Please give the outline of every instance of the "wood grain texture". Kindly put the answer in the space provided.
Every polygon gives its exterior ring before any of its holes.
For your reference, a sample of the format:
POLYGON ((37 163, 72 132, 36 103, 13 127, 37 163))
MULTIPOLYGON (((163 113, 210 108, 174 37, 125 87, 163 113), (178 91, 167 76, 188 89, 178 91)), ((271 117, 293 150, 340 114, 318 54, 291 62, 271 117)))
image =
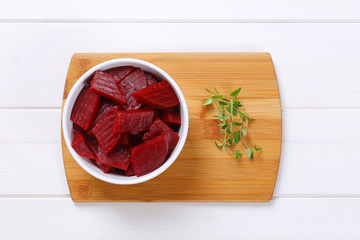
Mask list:
POLYGON ((276 181, 280 157, 281 145, 281 116, 280 101, 276 77, 270 55, 266 53, 157 53, 127 54, 75 54, 71 61, 65 86, 64 95, 64 102, 72 86, 83 73, 98 63, 115 58, 128 57, 140 59, 151 62, 164 70, 172 76, 182 90, 188 105, 190 120, 189 134, 183 150, 179 157, 169 169, 154 179, 144 183, 128 186, 122 186, 106 183, 96 179, 88 174, 73 160, 63 140, 63 155, 68 182, 73 201, 267 201, 271 199, 276 181), (218 128, 213 125, 216 121, 212 116, 216 109, 202 107, 202 101, 209 95, 204 89, 216 86, 220 92, 227 93, 241 86, 243 90, 241 94, 241 100, 246 109, 253 117, 249 130, 251 138, 246 139, 251 143, 255 143, 263 147, 263 151, 257 154, 254 160, 250 160, 245 157, 239 161, 225 154, 214 146, 213 139, 219 135, 218 128))

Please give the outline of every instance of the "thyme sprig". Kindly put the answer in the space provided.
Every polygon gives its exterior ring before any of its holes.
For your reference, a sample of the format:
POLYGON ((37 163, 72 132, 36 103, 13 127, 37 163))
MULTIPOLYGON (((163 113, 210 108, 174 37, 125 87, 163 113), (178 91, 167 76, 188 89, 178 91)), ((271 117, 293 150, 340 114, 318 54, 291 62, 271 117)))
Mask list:
POLYGON ((207 90, 211 94, 210 98, 204 101, 203 105, 210 105, 214 103, 219 109, 219 114, 214 116, 219 119, 220 123, 216 124, 221 128, 221 133, 223 133, 223 139, 215 138, 215 145, 228 153, 238 159, 244 154, 238 149, 235 151, 233 147, 239 143, 246 149, 246 153, 249 159, 253 159, 255 151, 259 151, 263 149, 257 146, 251 147, 244 141, 243 136, 245 136, 249 133, 247 129, 249 124, 249 120, 252 119, 249 114, 240 108, 244 106, 240 102, 238 98, 241 88, 239 88, 230 93, 230 97, 226 97, 220 94, 214 86, 214 91, 207 90))

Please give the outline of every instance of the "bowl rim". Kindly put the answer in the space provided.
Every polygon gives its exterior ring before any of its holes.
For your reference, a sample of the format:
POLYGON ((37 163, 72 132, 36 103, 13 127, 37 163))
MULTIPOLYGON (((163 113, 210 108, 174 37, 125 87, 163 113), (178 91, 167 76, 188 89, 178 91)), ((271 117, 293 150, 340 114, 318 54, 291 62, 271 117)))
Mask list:
POLYGON ((62 112, 62 131, 65 142, 72 156, 79 165, 88 173, 96 178, 109 183, 124 185, 138 184, 154 178, 162 173, 173 164, 182 150, 187 138, 189 123, 189 114, 185 98, 181 90, 172 77, 159 67, 149 62, 142 60, 131 58, 117 58, 103 62, 96 65, 87 71, 77 80, 68 93, 62 112), (158 73, 167 81, 170 83, 178 97, 180 102, 180 109, 182 120, 179 132, 179 140, 173 152, 161 166, 155 170, 145 175, 139 177, 131 176, 122 177, 118 179, 114 179, 108 176, 113 176, 112 172, 107 176, 101 172, 96 172, 90 165, 90 160, 82 157, 75 152, 71 146, 71 132, 69 135, 69 127, 72 133, 72 125, 67 124, 70 120, 70 116, 73 105, 71 105, 70 100, 72 99, 76 100, 77 96, 76 91, 80 92, 88 78, 97 70, 101 70, 103 71, 111 68, 125 66, 130 66, 135 65, 145 66, 158 73), (116 64, 118 66, 110 66, 116 64), (180 135, 180 130, 182 131, 180 135))

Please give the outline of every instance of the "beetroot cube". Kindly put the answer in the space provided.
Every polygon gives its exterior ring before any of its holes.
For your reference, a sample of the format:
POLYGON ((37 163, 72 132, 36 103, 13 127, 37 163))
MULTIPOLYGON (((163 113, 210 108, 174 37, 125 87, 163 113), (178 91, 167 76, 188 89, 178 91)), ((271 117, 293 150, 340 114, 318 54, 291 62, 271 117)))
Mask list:
POLYGON ((165 160, 168 152, 168 139, 167 134, 163 134, 159 136, 143 143, 137 146, 131 148, 131 160, 136 176, 142 176, 151 172, 155 170, 161 166, 165 160))
POLYGON ((95 71, 93 79, 91 83, 90 89, 94 92, 100 95, 113 100, 120 103, 125 104, 126 100, 125 95, 122 89, 118 84, 114 78, 110 75, 104 72, 99 71, 95 71))
POLYGON ((150 78, 154 78, 152 74, 148 72, 144 71, 144 74, 147 80, 152 79, 150 78))
POLYGON ((101 147, 98 148, 98 163, 101 164, 125 170, 128 168, 131 161, 130 148, 122 145, 116 145, 112 150, 105 154, 101 147))
POLYGON ((130 146, 130 142, 129 133, 125 132, 123 133, 119 133, 120 135, 118 142, 118 144, 121 144, 126 146, 130 146))
POLYGON ((134 169, 132 164, 130 164, 128 168, 129 169, 127 169, 123 172, 125 172, 125 175, 130 176, 136 175, 135 174, 134 169))
POLYGON ((114 171, 113 167, 100 163, 97 161, 96 163, 99 167, 104 173, 112 173, 114 171))
POLYGON ((87 158, 95 159, 96 157, 92 150, 90 149, 85 140, 81 132, 82 131, 77 131, 73 138, 72 144, 71 145, 72 147, 75 151, 77 153, 81 156, 87 158))
POLYGON ((83 129, 74 123, 73 124, 73 135, 74 135, 79 131, 83 129))
POLYGON ((167 81, 163 81, 158 83, 157 83, 133 93, 132 96, 134 97, 143 103, 147 105, 157 107, 157 108, 166 110, 178 105, 179 101, 175 92, 171 86, 167 81))
POLYGON ((112 76, 113 76, 117 83, 118 83, 124 78, 131 73, 134 69, 134 67, 132 66, 124 66, 122 67, 118 67, 106 70, 105 72, 112 76))
POLYGON ((167 134, 168 138, 169 149, 169 153, 170 155, 176 146, 179 139, 179 137, 168 125, 158 118, 159 119, 156 119, 150 127, 149 130, 149 132, 144 135, 142 139, 143 141, 147 141, 156 137, 163 134, 167 134))
POLYGON ((97 114, 91 126, 88 131, 89 134, 92 134, 92 130, 95 126, 98 120, 104 116, 108 111, 109 110, 114 106, 119 106, 120 109, 120 107, 117 102, 115 102, 109 99, 103 98, 105 99, 101 100, 99 110, 98 108, 97 114))
POLYGON ((180 125, 181 123, 181 121, 180 112, 178 108, 172 108, 168 110, 164 110, 160 111, 160 115, 162 120, 167 123, 176 124, 180 125))
POLYGON ((114 133, 115 132, 137 132, 146 131, 150 128, 149 127, 153 121, 154 112, 153 110, 145 109, 140 109, 136 110, 118 111, 115 120, 113 128, 114 133))
POLYGON ((132 96, 130 95, 133 93, 147 87, 147 81, 144 72, 139 68, 135 70, 121 81, 120 84, 126 96, 126 104, 122 104, 122 107, 126 110, 130 110, 137 109, 141 107, 142 103, 132 96))
POLYGON ((157 83, 157 81, 153 78, 149 78, 151 79, 147 79, 147 85, 150 86, 157 83))
POLYGON ((112 131, 116 115, 120 108, 119 106, 114 106, 100 119, 98 121, 92 131, 105 153, 109 152, 117 143, 120 137, 120 133, 113 133, 112 131))
POLYGON ((75 102, 71 113, 70 120, 85 130, 87 130, 91 125, 95 117, 100 104, 100 96, 97 94, 92 92, 88 87, 84 87, 78 96, 75 102))

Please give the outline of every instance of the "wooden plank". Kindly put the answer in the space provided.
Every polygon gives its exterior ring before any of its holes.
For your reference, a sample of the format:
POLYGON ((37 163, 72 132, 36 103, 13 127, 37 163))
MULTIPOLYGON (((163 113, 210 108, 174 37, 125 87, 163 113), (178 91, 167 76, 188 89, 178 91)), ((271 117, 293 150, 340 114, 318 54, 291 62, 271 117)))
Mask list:
POLYGON ((13 199, 0 199, 1 227, 0 238, 9 240, 16 239, 26 239, 30 236, 35 239, 72 239, 72 238, 93 240, 98 239, 122 239, 194 239, 246 239, 252 240, 261 239, 291 239, 298 240, 309 239, 320 240, 324 239, 331 240, 351 240, 360 238, 358 227, 360 211, 360 198, 343 199, 345 198, 325 199, 308 198, 302 199, 275 199, 268 203, 136 203, 73 203, 70 198, 53 199, 49 198, 41 199, 13 199))
POLYGON ((92 24, 10 24, 2 23, 0 27, 2 35, 0 39, 0 65, 4 66, 0 72, 0 107, 61 107, 62 92, 69 62, 73 52, 192 52, 196 51, 205 52, 250 52, 266 51, 271 53, 277 73, 283 108, 292 107, 360 107, 360 71, 358 71, 360 50, 360 24, 243 24, 92 24), (123 32, 127 32, 127 38, 123 37, 123 32))
MULTIPOLYGON (((349 195, 360 194, 360 176, 358 172, 360 165, 356 151, 359 145, 360 126, 357 121, 360 117, 360 109, 292 109, 283 111, 283 140, 282 157, 274 196, 330 195, 339 194, 349 195)), ((39 118, 39 110, 18 111, 10 110, 1 111, 2 126, 8 126, 1 128, 0 161, 2 165, 0 169, 0 182, 5 183, 0 185, 0 194, 68 194, 69 192, 66 181, 61 152, 61 132, 60 127, 61 110, 43 110, 44 114, 39 118), (21 131, 16 124, 11 124, 16 119, 24 119, 20 123, 21 131), (47 123, 39 121, 46 118, 47 123), (7 137, 12 141, 6 141, 7 137)))
POLYGON ((64 140, 62 140, 64 161, 67 178, 73 201, 267 201, 271 199, 275 184, 280 157, 281 141, 281 109, 276 77, 270 55, 266 53, 175 53, 115 54, 85 54, 74 54, 70 64, 64 91, 64 103, 71 88, 83 73, 97 64, 114 58, 136 58, 150 62, 161 68, 171 76, 176 81, 183 93, 189 109, 189 132, 186 144, 176 162, 164 173, 152 180, 144 183, 128 186, 114 185, 95 179, 79 167, 69 152, 64 140), (214 85, 223 93, 229 93, 240 86, 244 88, 240 96, 245 109, 254 119, 248 129, 251 133, 251 138, 246 137, 248 143, 253 145, 255 140, 265 150, 256 155, 256 161, 250 160, 245 157, 240 161, 234 161, 233 157, 214 148, 213 139, 220 135, 218 127, 214 127, 214 120, 215 108, 202 106, 203 101, 208 95, 205 89, 214 85))
POLYGON ((314 1, 308 0, 304 0, 300 2, 289 2, 285 0, 255 0, 251 1, 241 0, 225 0, 220 3, 214 0, 202 0, 196 1, 184 0, 180 2, 171 2, 164 0, 145 1, 105 0, 102 2, 80 0, 78 1, 65 0, 56 2, 40 0, 29 1, 22 1, 20 5, 18 1, 4 0, 1 4, 0 13, 1 19, 22 19, 27 20, 50 19, 60 19, 89 21, 100 20, 146 21, 177 20, 185 20, 194 21, 203 19, 208 21, 225 20, 235 21, 238 20, 273 20, 277 21, 286 20, 322 20, 326 19, 333 20, 358 20, 360 17, 358 10, 360 6, 358 1, 354 0, 338 0, 332 1, 320 0, 314 1))

